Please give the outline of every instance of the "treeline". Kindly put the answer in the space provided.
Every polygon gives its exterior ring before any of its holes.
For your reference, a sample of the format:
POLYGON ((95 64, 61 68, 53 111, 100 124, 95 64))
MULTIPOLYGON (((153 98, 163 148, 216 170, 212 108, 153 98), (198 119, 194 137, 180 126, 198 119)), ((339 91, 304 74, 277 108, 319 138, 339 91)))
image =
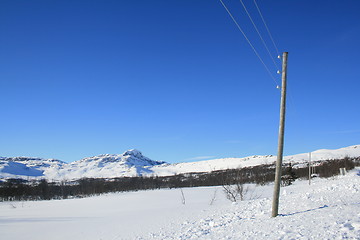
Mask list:
MULTIPOLYGON (((85 178, 69 182, 49 182, 45 179, 38 181, 27 181, 19 179, 8 179, 7 181, 0 183, 0 201, 29 200, 44 200, 57 199, 78 198, 101 194, 105 193, 156 189, 165 188, 175 188, 205 186, 214 186, 240 182, 243 183, 255 183, 259 185, 264 185, 274 181, 275 173, 275 164, 270 164, 244 168, 224 170, 202 173, 190 173, 161 177, 157 176, 143 177, 127 177, 106 179, 100 178, 85 178)), ((339 168, 345 168, 349 171, 356 166, 360 166, 360 157, 356 158, 348 158, 324 161, 314 163, 316 166, 315 170, 319 177, 330 177, 339 174, 339 168)), ((308 179, 308 167, 305 163, 300 166, 292 166, 288 164, 284 164, 282 173, 284 181, 289 180, 289 175, 292 179, 297 178, 308 179)))

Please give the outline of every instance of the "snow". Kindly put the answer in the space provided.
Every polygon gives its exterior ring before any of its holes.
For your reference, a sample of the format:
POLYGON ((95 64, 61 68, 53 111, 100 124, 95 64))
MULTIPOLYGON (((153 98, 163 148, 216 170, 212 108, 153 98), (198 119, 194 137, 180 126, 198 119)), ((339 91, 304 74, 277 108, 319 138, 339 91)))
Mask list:
MULTIPOLYGON (((219 170, 233 169, 237 168, 246 167, 250 167, 265 164, 270 164, 276 162, 276 156, 268 155, 264 156, 253 156, 242 158, 226 158, 195 162, 173 164, 169 165, 158 165, 153 167, 152 170, 159 176, 164 176, 177 174, 191 172, 207 172, 219 170)), ((318 150, 311 153, 311 157, 312 161, 316 161, 336 159, 340 159, 346 157, 360 157, 360 145, 355 145, 353 146, 347 147, 334 150, 322 149, 324 150, 318 150)), ((285 156, 282 163, 307 163, 309 159, 309 153, 296 154, 298 155, 285 156)))
MULTIPOLYGON (((108 178, 121 177, 144 176, 167 176, 184 173, 209 172, 219 170, 233 169, 241 167, 248 167, 266 164, 270 164, 276 161, 276 156, 269 155, 263 156, 253 156, 242 158, 226 158, 203 161, 170 164, 163 162, 152 160, 146 157, 138 150, 133 149, 121 154, 106 154, 87 158, 67 164, 58 160, 48 159, 22 158, 13 158, 9 161, 4 158, 0 158, 0 178, 11 178, 36 179, 45 178, 49 180, 73 180, 86 177, 89 178, 108 178), (10 164, 16 162, 20 164, 10 164)), ((353 146, 332 150, 325 149, 312 152, 312 161, 319 161, 333 159, 340 159, 346 157, 360 157, 360 145, 353 146)), ((300 154, 284 157, 283 163, 303 164, 307 162, 309 158, 309 153, 300 154)))
POLYGON ((180 189, 169 189, 120 193, 116 193, 81 199, 21 202, 0 202, 0 226, 1 238, 18 240, 25 238, 29 240, 54 239, 109 239, 113 240, 120 239, 360 239, 360 167, 344 175, 325 179, 315 178, 309 186, 307 181, 296 181, 293 185, 281 188, 279 216, 275 218, 270 217, 273 185, 262 186, 248 185, 251 189, 248 193, 245 201, 232 203, 225 198, 221 187, 184 188, 185 204, 182 204, 182 195, 180 189))
POLYGON ((22 157, 8 158, 0 157, 0 178, 16 178, 31 179, 42 178, 52 172, 56 172, 57 171, 66 165, 66 163, 55 159, 44 159, 38 158, 22 157))
POLYGON ((67 164, 60 161, 51 159, 29 158, 24 157, 20 158, 0 158, 0 178, 20 178, 27 179, 32 176, 30 179, 38 179, 45 178, 49 180, 70 180, 82 178, 97 178, 142 176, 152 172, 149 168, 155 165, 163 164, 165 162, 154 161, 142 155, 140 151, 133 149, 121 154, 107 154, 86 158, 67 164))

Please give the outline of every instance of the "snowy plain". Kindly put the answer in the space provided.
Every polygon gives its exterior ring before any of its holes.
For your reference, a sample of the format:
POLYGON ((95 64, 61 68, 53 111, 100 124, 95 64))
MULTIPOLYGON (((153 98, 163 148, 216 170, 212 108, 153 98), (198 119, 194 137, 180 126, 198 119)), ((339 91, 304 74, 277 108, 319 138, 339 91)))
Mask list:
POLYGON ((185 201, 184 205, 180 189, 169 189, 133 192, 115 193, 79 199, 19 202, 0 202, 0 225, 1 239, 26 240, 57 239, 164 239, 360 239, 360 167, 342 176, 338 176, 326 179, 314 178, 310 187, 307 180, 297 180, 293 185, 281 188, 279 216, 275 218, 270 218, 273 185, 260 186, 248 185, 250 189, 244 201, 233 203, 226 199, 221 187, 209 187, 187 188, 182 189, 185 201))

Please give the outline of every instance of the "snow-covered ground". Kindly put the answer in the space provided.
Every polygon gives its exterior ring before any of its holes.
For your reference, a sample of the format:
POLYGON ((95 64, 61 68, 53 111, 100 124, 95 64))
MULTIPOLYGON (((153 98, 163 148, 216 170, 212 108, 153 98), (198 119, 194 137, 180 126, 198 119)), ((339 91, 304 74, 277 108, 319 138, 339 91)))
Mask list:
POLYGON ((116 193, 81 199, 59 200, 31 202, 0 202, 0 225, 1 239, 26 240, 57 239, 107 239, 111 240, 120 239, 360 239, 360 167, 344 176, 339 176, 328 179, 314 179, 309 187, 308 181, 296 181, 295 184, 281 189, 280 207, 279 211, 281 215, 275 218, 270 218, 273 185, 261 186, 249 185, 250 190, 245 201, 233 203, 226 199, 220 187, 182 188, 185 204, 180 189, 173 189, 120 193, 116 193))

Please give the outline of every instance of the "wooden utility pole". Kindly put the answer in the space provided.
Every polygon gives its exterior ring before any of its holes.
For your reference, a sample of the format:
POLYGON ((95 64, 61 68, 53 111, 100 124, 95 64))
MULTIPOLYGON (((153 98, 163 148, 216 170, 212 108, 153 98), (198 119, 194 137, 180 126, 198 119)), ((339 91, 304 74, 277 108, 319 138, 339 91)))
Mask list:
POLYGON ((284 133, 285 123, 285 119, 286 97, 286 92, 287 70, 287 64, 288 52, 284 52, 283 54, 282 61, 282 82, 281 93, 280 116, 279 130, 278 141, 278 152, 276 165, 275 182, 273 198, 272 209, 272 217, 276 217, 278 214, 279 197, 280 191, 281 173, 283 154, 284 133))

